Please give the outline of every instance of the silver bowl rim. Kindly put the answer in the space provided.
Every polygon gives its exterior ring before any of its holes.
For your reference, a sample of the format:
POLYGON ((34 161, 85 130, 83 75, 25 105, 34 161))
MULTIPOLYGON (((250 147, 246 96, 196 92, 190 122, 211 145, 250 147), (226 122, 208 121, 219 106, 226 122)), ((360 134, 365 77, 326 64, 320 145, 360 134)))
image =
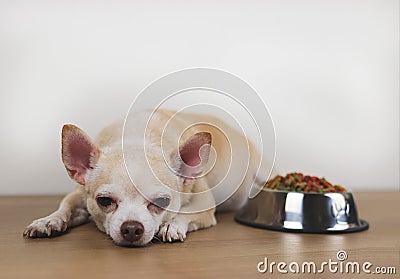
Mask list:
POLYGON ((295 191, 279 190, 272 189, 263 187, 260 191, 256 196, 260 194, 262 191, 267 192, 286 193, 290 193, 307 194, 321 195, 330 194, 353 194, 353 191, 350 191, 348 190, 344 192, 299 192, 295 191))

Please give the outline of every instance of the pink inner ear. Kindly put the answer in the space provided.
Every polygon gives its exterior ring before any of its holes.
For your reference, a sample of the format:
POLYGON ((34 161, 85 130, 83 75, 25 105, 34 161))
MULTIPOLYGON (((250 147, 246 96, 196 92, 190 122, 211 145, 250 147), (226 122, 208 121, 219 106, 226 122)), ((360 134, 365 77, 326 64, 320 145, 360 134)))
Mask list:
POLYGON ((75 135, 69 139, 67 145, 67 149, 66 151, 70 160, 70 164, 75 168, 82 171, 90 168, 91 158, 92 154, 95 150, 92 144, 85 139, 83 135, 75 135))
MULTIPOLYGON (((202 161, 201 154, 202 148, 209 148, 211 141, 209 134, 202 133, 198 133, 193 136, 180 148, 179 153, 182 160, 185 164, 191 167, 196 167, 203 163, 207 163, 202 161)), ((207 160, 209 154, 202 154, 203 160, 207 160)))
POLYGON ((66 167, 71 178, 81 184, 85 184, 85 175, 88 169, 93 168, 94 159, 96 159, 98 155, 98 150, 91 142, 85 134, 79 130, 70 130, 65 133, 63 140, 63 160, 66 167))
POLYGON ((180 155, 183 162, 187 165, 191 167, 195 167, 199 165, 201 163, 201 159, 199 155, 199 152, 200 148, 202 145, 198 143, 194 144, 192 144, 188 146, 186 145, 182 148, 180 150, 180 155))

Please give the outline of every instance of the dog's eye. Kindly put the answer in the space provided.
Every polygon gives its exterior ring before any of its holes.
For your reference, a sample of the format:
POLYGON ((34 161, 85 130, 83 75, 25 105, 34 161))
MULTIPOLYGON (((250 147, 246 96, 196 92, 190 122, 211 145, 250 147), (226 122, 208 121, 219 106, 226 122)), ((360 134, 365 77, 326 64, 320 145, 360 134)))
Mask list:
POLYGON ((170 197, 160 197, 153 200, 149 203, 147 207, 150 212, 156 214, 162 213, 164 209, 169 206, 170 202, 170 197))
POLYGON ((170 203, 170 198, 168 197, 162 197, 158 198, 152 201, 152 205, 153 204, 161 208, 167 208, 170 203))
POLYGON ((115 202, 112 198, 108 197, 97 197, 97 199, 96 200, 99 205, 103 207, 108 207, 114 204, 115 204, 115 202))

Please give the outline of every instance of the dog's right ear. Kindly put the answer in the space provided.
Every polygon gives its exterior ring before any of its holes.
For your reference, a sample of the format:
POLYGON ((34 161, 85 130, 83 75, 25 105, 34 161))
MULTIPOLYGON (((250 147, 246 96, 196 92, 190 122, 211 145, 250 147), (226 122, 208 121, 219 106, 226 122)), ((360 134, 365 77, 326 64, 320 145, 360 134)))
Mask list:
POLYGON ((212 138, 210 133, 206 132, 199 132, 192 136, 182 144, 181 144, 177 153, 173 153, 175 156, 175 164, 177 167, 177 174, 182 177, 187 181, 191 181, 200 175, 204 170, 204 168, 208 162, 211 145, 212 138))
POLYGON ((90 139, 82 130, 75 126, 70 124, 63 125, 62 134, 62 160, 65 166, 70 177, 80 184, 85 185, 85 178, 88 170, 93 169, 99 157, 100 153, 99 149, 94 145, 90 139))

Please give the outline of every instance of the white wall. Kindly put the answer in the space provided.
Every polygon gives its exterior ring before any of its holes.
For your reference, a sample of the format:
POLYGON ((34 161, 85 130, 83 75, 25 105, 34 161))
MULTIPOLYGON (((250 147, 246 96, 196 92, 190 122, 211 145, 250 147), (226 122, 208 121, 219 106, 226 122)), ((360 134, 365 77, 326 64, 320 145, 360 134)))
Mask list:
POLYGON ((175 1, 50 1, 0 1, 0 117, 2 131, 0 141, 0 194, 42 194, 65 193, 73 187, 62 165, 60 157, 60 130, 64 123, 76 123, 93 136, 105 125, 126 113, 135 95, 152 81, 169 72, 189 67, 211 67, 226 70, 243 78, 257 90, 269 107, 276 126, 277 138, 277 168, 283 173, 295 170, 321 176, 354 189, 399 189, 399 2, 390 0, 358 1, 175 1))

